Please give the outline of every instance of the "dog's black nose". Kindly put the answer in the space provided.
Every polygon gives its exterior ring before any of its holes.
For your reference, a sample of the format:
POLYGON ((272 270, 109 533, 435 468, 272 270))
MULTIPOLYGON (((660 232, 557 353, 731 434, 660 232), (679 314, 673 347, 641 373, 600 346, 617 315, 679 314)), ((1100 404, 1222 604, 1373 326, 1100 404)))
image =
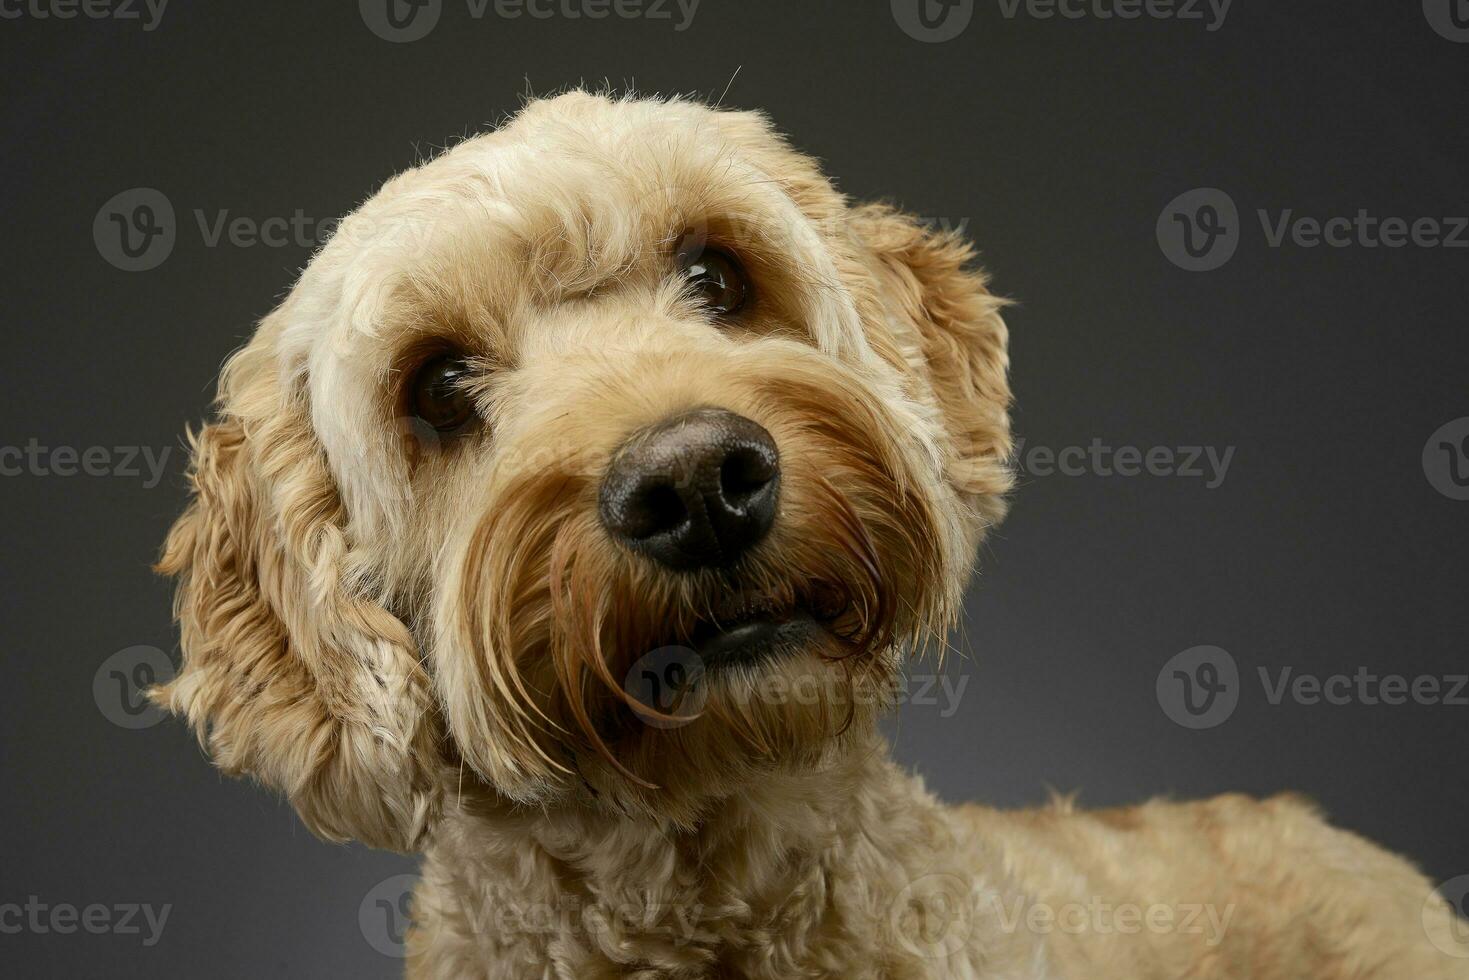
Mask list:
POLYGON ((779 454, 770 433, 754 421, 726 410, 706 408, 679 415, 636 433, 616 454, 600 488, 600 513, 604 526, 617 540, 673 569, 683 570, 728 565, 766 536, 774 521, 780 486, 779 454))

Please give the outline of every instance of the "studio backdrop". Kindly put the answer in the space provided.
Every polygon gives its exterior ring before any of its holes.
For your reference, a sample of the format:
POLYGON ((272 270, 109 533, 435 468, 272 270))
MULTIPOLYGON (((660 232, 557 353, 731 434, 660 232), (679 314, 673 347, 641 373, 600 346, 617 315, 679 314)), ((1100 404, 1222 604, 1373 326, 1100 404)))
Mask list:
POLYGON ((317 841, 275 796, 218 774, 184 726, 145 704, 140 692, 178 669, 170 585, 149 570, 186 499, 186 428, 208 418, 216 373, 345 215, 390 176, 502 121, 528 98, 575 87, 691 96, 764 112, 856 200, 884 199, 971 240, 1009 309, 1019 479, 1008 519, 989 537, 949 651, 913 663, 888 726, 896 757, 945 800, 1028 806, 1062 793, 1089 807, 1234 792, 1306 794, 1336 822, 1411 858, 1456 902, 1469 894, 1465 734, 1469 729, 1469 126, 1469 10, 1458 0, 1309 4, 1240 0, 802 0, 333 0, 315 3, 2 0, 5 346, 0 450, 5 683, 0 684, 0 972, 16 977, 387 977, 400 975, 409 858, 317 841))

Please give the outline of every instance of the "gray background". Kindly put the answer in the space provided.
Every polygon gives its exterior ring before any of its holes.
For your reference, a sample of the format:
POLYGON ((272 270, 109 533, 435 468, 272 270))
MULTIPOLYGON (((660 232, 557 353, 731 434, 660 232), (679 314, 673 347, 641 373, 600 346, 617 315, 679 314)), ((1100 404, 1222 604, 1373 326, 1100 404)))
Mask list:
POLYGON ((966 31, 947 43, 924 43, 901 31, 887 1, 810 3, 704 0, 686 31, 665 20, 474 19, 454 0, 425 40, 392 45, 368 31, 355 3, 174 2, 153 31, 119 20, 0 19, 6 95, 3 101, 4 445, 174 447, 165 480, 28 474, 1 478, 6 680, 0 687, 0 902, 172 904, 161 942, 144 949, 138 935, 0 934, 0 963, 12 976, 394 976, 401 965, 372 948, 358 925, 359 903, 377 882, 413 867, 406 859, 317 842, 269 793, 218 776, 177 722, 131 731, 110 723, 93 699, 92 676, 111 653, 142 643, 177 655, 167 587, 147 567, 184 498, 180 432, 205 414, 219 363, 287 289, 310 248, 206 245, 192 214, 325 219, 348 211, 389 174, 515 108, 520 94, 585 81, 718 95, 734 106, 763 108, 857 198, 890 197, 918 214, 967 224, 1001 290, 1021 301, 1011 314, 1018 431, 1033 445, 1234 446, 1223 485, 1179 477, 1027 476, 1008 522, 987 546, 951 673, 969 677, 957 714, 909 703, 893 725, 897 754, 946 799, 1031 805, 1053 788, 1105 805, 1165 794, 1307 792, 1340 822, 1415 858, 1436 881, 1469 873, 1464 707, 1269 704, 1255 670, 1440 675, 1466 672, 1468 504, 1435 491, 1419 460, 1430 434, 1469 412, 1468 249, 1269 248, 1254 211, 1440 218, 1469 214, 1469 46, 1435 34, 1417 2, 1308 4, 1237 0, 1219 31, 1197 21, 1005 18, 996 0, 977 3, 966 31), (1242 213, 1237 255, 1217 272, 1186 273, 1165 258, 1153 231, 1165 204, 1198 186, 1225 189, 1242 213), (156 270, 128 274, 103 261, 92 235, 94 216, 112 195, 139 186, 161 189, 178 212, 177 246, 156 270), (1168 658, 1203 643, 1229 650, 1243 675, 1239 707, 1224 725, 1197 732, 1171 722, 1154 688, 1168 658))

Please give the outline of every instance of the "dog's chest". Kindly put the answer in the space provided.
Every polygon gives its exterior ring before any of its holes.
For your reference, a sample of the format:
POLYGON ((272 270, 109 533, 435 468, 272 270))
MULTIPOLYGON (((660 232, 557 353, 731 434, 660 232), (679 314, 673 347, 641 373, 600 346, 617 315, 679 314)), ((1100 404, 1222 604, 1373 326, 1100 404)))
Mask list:
POLYGON ((586 978, 750 978, 833 977, 896 980, 958 977, 1053 980, 1036 937, 1008 932, 945 901, 945 885, 973 894, 987 885, 965 873, 942 826, 919 822, 865 832, 813 834, 811 827, 767 828, 709 846, 707 841, 673 840, 648 833, 526 839, 515 844, 460 833, 456 845, 429 854, 418 902, 422 936, 414 943, 420 976, 586 978), (895 830, 904 834, 901 843, 887 835, 895 830))

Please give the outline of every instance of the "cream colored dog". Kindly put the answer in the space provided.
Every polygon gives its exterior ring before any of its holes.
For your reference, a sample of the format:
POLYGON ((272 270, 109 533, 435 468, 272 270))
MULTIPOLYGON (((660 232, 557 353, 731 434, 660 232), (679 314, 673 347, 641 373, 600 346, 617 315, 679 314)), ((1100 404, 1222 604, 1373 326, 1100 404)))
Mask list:
POLYGON ((1408 864, 1323 822, 1301 802, 1239 798, 1083 814, 1062 805, 1022 814, 941 806, 890 761, 874 726, 907 652, 941 640, 955 617, 979 540, 1001 516, 1010 479, 1006 329, 966 246, 884 206, 852 206, 760 117, 676 100, 618 100, 579 92, 531 104, 511 122, 393 180, 347 220, 221 376, 217 418, 194 439, 194 501, 172 530, 159 567, 177 577, 183 670, 154 696, 195 726, 219 766, 283 790, 316 834, 424 855, 408 973, 445 978, 982 977, 1140 980, 1469 977, 1467 929, 1408 864))

